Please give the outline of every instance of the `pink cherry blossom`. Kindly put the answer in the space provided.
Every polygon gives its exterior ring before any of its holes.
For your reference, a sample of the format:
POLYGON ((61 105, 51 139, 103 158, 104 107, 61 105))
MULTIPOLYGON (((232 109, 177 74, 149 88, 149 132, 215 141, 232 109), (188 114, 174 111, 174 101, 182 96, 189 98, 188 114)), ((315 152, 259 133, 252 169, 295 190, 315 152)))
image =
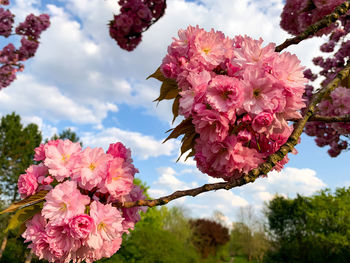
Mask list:
POLYGON ((274 118, 273 114, 266 112, 261 112, 254 118, 252 124, 252 128, 257 132, 262 133, 267 131, 270 130, 269 127, 272 123, 274 119, 274 118))
POLYGON ((107 177, 101 182, 100 186, 101 192, 108 192, 114 200, 122 200, 122 197, 128 194, 131 190, 133 186, 134 175, 135 173, 135 169, 133 165, 124 161, 122 158, 115 158, 109 162, 109 165, 107 177))
POLYGON ((111 155, 104 153, 103 148, 93 148, 88 147, 79 154, 74 157, 72 166, 73 174, 72 179, 78 182, 79 186, 85 189, 90 190, 95 187, 97 187, 100 182, 105 179, 107 175, 108 163, 113 157, 111 155))
POLYGON ((71 157, 80 152, 81 148, 80 142, 74 143, 68 140, 58 140, 57 146, 56 143, 50 144, 51 143, 46 144, 45 149, 45 155, 46 157, 44 163, 49 169, 49 173, 58 181, 61 182, 67 177, 71 176, 71 157))
POLYGON ((71 236, 75 239, 84 239, 88 237, 92 230, 94 226, 94 220, 89 215, 85 214, 81 214, 75 216, 70 219, 68 225, 69 225, 69 229, 71 236))
MULTIPOLYGON (((148 211, 146 205, 141 207, 122 208, 122 212, 124 219, 122 223, 124 232, 128 233, 129 231, 127 230, 131 229, 135 229, 134 228, 135 223, 139 221, 141 218, 139 212, 144 212, 148 211)), ((130 192, 125 198, 125 201, 132 201, 143 200, 147 197, 143 194, 143 190, 139 187, 140 186, 134 185, 132 190, 130 192)))
POLYGON ((93 230, 87 241, 88 247, 95 249, 101 249, 105 241, 112 241, 121 237, 123 230, 122 223, 123 219, 118 209, 114 207, 110 204, 105 205, 97 201, 93 201, 90 206, 90 215, 93 219, 95 223, 93 230))
POLYGON ((50 220, 53 225, 60 225, 68 222, 70 218, 80 214, 84 213, 86 206, 90 203, 90 199, 87 195, 82 195, 77 188, 77 183, 73 181, 66 181, 60 184, 59 184, 47 194, 45 198, 46 202, 45 202, 42 210, 42 214, 45 218, 50 220))
POLYGON ((18 192, 20 193, 21 197, 21 198, 25 198, 31 195, 35 194, 38 187, 37 176, 36 178, 34 174, 21 174, 19 177, 17 187, 18 185, 18 192))
POLYGON ((213 78, 208 88, 206 95, 207 100, 212 107, 221 112, 227 112, 236 108, 241 107, 243 100, 241 83, 238 79, 226 76, 219 75, 213 78))

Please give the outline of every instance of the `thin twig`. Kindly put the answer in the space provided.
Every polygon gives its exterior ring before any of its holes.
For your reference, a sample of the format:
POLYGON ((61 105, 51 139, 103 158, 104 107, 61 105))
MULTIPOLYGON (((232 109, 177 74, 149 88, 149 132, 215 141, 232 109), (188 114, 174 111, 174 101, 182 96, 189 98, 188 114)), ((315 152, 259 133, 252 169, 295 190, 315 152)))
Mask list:
POLYGON ((321 20, 314 24, 310 26, 303 32, 297 36, 288 39, 284 41, 281 45, 277 46, 276 47, 274 51, 279 52, 291 45, 297 44, 303 40, 304 40, 313 35, 320 30, 329 26, 333 23, 337 21, 342 15, 346 14, 350 7, 350 0, 347 0, 347 1, 338 6, 332 13, 326 16, 321 20))
POLYGON ((259 166, 259 167, 252 170, 238 179, 234 179, 228 182, 223 182, 211 184, 206 184, 200 187, 192 189, 180 191, 177 191, 167 196, 152 200, 140 200, 132 202, 117 203, 113 204, 118 207, 123 207, 128 208, 136 206, 145 206, 152 207, 166 204, 171 201, 186 196, 195 196, 204 192, 215 190, 224 189, 228 190, 235 187, 241 186, 254 181, 261 175, 265 175, 280 161, 290 152, 292 151, 297 143, 305 125, 314 113, 316 110, 316 105, 320 102, 322 98, 328 94, 338 86, 340 82, 348 76, 350 71, 350 64, 347 64, 337 75, 332 82, 331 82, 325 87, 319 90, 313 97, 305 112, 305 113, 302 119, 298 120, 293 132, 285 144, 276 152, 268 157, 267 161, 259 166))

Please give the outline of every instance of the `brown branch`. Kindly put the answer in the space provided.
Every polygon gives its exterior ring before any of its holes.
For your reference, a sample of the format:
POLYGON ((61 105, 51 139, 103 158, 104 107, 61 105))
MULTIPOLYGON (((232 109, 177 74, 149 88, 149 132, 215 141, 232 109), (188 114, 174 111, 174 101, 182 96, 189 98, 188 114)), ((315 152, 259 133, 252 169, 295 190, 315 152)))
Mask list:
MULTIPOLYGON (((350 122, 350 115, 336 116, 325 116, 314 114, 316 115, 312 115, 309 119, 308 122, 315 121, 328 123, 337 122, 350 122)), ((300 119, 290 119, 289 121, 297 122, 300 119)))
POLYGON ((303 40, 304 40, 313 35, 320 30, 329 26, 333 23, 337 21, 342 15, 346 14, 350 7, 350 0, 347 0, 347 1, 338 6, 332 13, 326 16, 322 19, 316 23, 310 26, 303 32, 297 36, 288 39, 284 41, 281 45, 277 46, 276 47, 274 51, 279 52, 291 45, 297 44, 303 40))
POLYGON ((259 167, 252 170, 238 179, 234 179, 228 182, 223 182, 211 184, 206 184, 200 187, 192 189, 180 191, 177 191, 167 196, 152 200, 140 200, 132 202, 116 203, 113 206, 129 208, 136 206, 145 206, 152 207, 166 204, 171 201, 186 196, 195 196, 202 193, 214 190, 225 189, 227 190, 253 182, 261 175, 265 175, 280 161, 290 152, 292 151, 297 143, 305 125, 314 113, 316 110, 316 105, 320 102, 322 98, 326 96, 338 86, 340 82, 348 76, 350 71, 350 64, 347 64, 327 86, 319 90, 313 97, 305 112, 303 118, 298 121, 291 135, 285 144, 276 152, 268 157, 267 161, 259 166, 259 167))

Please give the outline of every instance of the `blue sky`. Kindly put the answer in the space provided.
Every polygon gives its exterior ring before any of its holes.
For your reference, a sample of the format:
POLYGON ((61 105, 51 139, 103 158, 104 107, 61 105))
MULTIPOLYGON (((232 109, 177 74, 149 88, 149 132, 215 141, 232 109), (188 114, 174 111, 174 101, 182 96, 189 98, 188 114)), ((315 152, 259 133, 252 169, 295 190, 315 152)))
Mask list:
MULTIPOLYGON (((217 181, 199 172, 192 161, 175 163, 179 152, 179 142, 175 140, 161 143, 166 136, 165 131, 171 128, 171 105, 167 102, 161 102, 158 106, 153 102, 159 91, 159 81, 145 79, 159 66, 168 46, 180 28, 185 28, 189 25, 198 25, 208 30, 214 28, 232 37, 239 34, 246 34, 256 38, 262 37, 266 42, 280 43, 289 36, 279 28, 279 15, 283 7, 282 0, 262 1, 203 0, 199 1, 169 0, 165 16, 154 25, 144 34, 142 42, 136 50, 131 53, 121 50, 108 34, 107 23, 118 10, 117 0, 42 0, 17 0, 12 3, 11 9, 17 16, 15 21, 20 22, 29 13, 48 12, 51 16, 51 27, 43 34, 37 55, 25 64, 25 70, 10 87, 0 91, 0 114, 5 115, 14 111, 21 115, 25 123, 34 122, 39 124, 45 138, 68 127, 75 130, 86 146, 107 148, 109 143, 120 141, 131 148, 135 164, 140 170, 139 177, 151 187, 150 192, 153 197, 158 197, 176 190, 199 186, 205 183, 217 181)), ((175 205, 185 206, 193 216, 210 217, 214 210, 219 210, 227 216, 228 220, 234 220, 239 207, 250 205, 258 209, 276 193, 292 197, 297 193, 309 195, 325 187, 333 188, 350 185, 349 162, 350 152, 344 153, 339 158, 330 158, 324 149, 318 148, 310 137, 303 136, 301 144, 297 148, 299 152, 296 156, 290 155, 291 160, 281 174, 273 173, 255 183, 230 191, 220 191, 204 194, 195 198, 187 197, 174 202, 175 205)), ((312 66, 311 59, 319 53, 318 48, 323 39, 311 39, 287 50, 296 53, 304 66, 312 66)))

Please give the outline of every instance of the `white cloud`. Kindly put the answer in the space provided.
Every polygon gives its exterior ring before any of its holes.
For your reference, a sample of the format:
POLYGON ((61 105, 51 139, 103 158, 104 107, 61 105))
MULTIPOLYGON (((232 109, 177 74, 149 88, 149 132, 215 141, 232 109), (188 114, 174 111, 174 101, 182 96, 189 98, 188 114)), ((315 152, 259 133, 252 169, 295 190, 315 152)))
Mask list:
MULTIPOLYGON (((283 0, 265 1, 257 1, 243 0, 239 1, 223 0, 219 1, 207 0, 196 2, 187 2, 183 0, 175 0, 169 1, 165 16, 143 34, 143 40, 139 47, 131 53, 121 50, 109 35, 107 24, 114 14, 118 12, 118 7, 113 0, 102 1, 98 0, 69 0, 60 2, 66 6, 62 8, 51 4, 47 5, 47 11, 51 16, 51 27, 43 33, 40 46, 36 55, 25 70, 29 74, 35 75, 43 85, 58 88, 65 97, 86 109, 97 113, 93 119, 81 120, 85 123, 97 123, 106 118, 108 112, 116 110, 117 104, 124 103, 143 107, 146 112, 168 122, 171 120, 171 101, 162 102, 157 106, 152 102, 158 95, 160 83, 155 80, 145 80, 160 64, 168 46, 180 28, 185 28, 189 25, 198 25, 207 29, 214 28, 223 32, 232 37, 238 34, 248 34, 255 38, 262 37, 268 42, 281 43, 288 35, 279 26, 279 15, 283 6, 283 0), (114 109, 105 105, 114 105, 114 109), (251 16, 255 19, 246 19, 251 16)), ((313 47, 322 40, 312 39, 303 42, 300 46, 288 48, 295 51, 305 63, 320 52, 313 47)), ((38 0, 29 1, 17 0, 15 8, 16 13, 23 14, 33 11, 38 12, 37 8, 38 0)), ((51 117, 58 121, 67 121, 67 115, 48 112, 43 118, 51 117)), ((36 101, 40 98, 40 94, 32 93, 31 98, 36 101)), ((31 109, 37 112, 42 109, 39 103, 31 109)), ((25 111, 17 104, 12 109, 18 111, 25 111)), ((74 122, 79 123, 80 119, 68 118, 74 122)))
POLYGON ((176 141, 169 142, 165 144, 162 143, 163 140, 156 140, 154 137, 141 134, 141 133, 129 131, 122 130, 118 128, 108 128, 103 130, 102 130, 95 133, 91 132, 86 133, 81 136, 84 145, 92 147, 101 147, 105 149, 108 149, 109 144, 115 142, 119 141, 123 143, 126 147, 131 148, 133 157, 134 155, 142 159, 147 159, 151 157, 156 157, 164 155, 168 156, 173 154, 176 147, 176 141))
POLYGON ((0 92, 0 112, 9 112, 15 109, 17 113, 28 118, 40 115, 39 117, 52 122, 56 122, 59 120, 69 120, 75 123, 85 124, 88 123, 98 123, 105 117, 108 110, 113 110, 114 112, 117 108, 110 103, 104 104, 100 104, 96 107, 89 108, 88 105, 84 106, 78 103, 74 100, 64 95, 57 87, 43 84, 38 81, 33 76, 26 74, 20 74, 15 82, 9 87, 0 92))
POLYGON ((320 179, 316 175, 316 171, 309 169, 301 169, 288 167, 279 172, 274 171, 269 173, 267 178, 259 178, 253 183, 248 184, 243 186, 239 188, 240 195, 251 200, 251 204, 256 207, 262 207, 263 202, 271 200, 276 194, 282 195, 287 197, 294 198, 298 194, 304 195, 308 196, 313 194, 317 191, 322 189, 326 187, 326 184, 320 179))

